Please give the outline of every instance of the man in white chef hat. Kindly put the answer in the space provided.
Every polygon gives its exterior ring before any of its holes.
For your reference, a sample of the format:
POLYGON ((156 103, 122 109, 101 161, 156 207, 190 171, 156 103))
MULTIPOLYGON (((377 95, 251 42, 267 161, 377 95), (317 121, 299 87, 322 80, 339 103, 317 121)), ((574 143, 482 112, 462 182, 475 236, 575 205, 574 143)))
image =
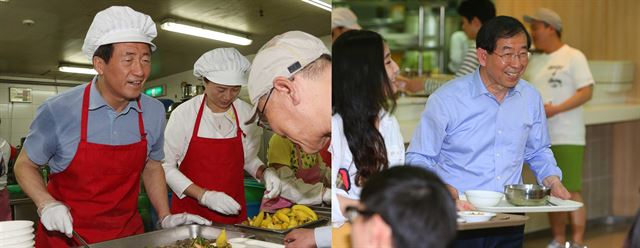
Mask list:
MULTIPOLYGON (((248 84, 250 98, 255 107, 255 115, 249 122, 257 120, 259 126, 272 129, 276 133, 289 139, 300 146, 307 153, 317 152, 324 147, 330 139, 331 133, 331 55, 327 48, 318 38, 300 31, 291 31, 274 37, 261 48, 254 58, 248 84)), ((292 247, 307 247, 315 245, 319 247, 331 247, 331 227, 321 227, 314 230, 308 229, 302 229, 294 230, 285 237, 286 245, 292 247)))
POLYGON ((166 128, 164 149, 166 156, 163 164, 166 174, 167 181, 174 193, 170 210, 175 213, 186 212, 200 215, 214 222, 230 224, 239 223, 247 218, 244 190, 243 169, 266 184, 267 198, 278 197, 280 190, 280 180, 273 168, 266 168, 257 156, 260 145, 262 130, 256 124, 245 124, 251 117, 252 106, 237 97, 242 86, 247 83, 247 74, 251 63, 234 48, 218 48, 205 53, 194 64, 194 75, 203 82, 205 89, 203 94, 195 97, 180 105, 173 111, 166 128))
POLYGON ((170 214, 168 205, 166 183, 162 166, 165 116, 163 105, 158 101, 140 93, 150 71, 151 53, 156 47, 151 41, 157 34, 155 24, 149 16, 127 7, 114 6, 97 13, 88 31, 82 49, 85 55, 91 60, 98 75, 90 82, 48 99, 38 109, 15 167, 16 178, 22 188, 36 204, 40 218, 36 236, 36 247, 66 247, 78 245, 79 241, 71 239, 73 231, 90 243, 99 242, 143 233, 143 224, 137 209, 137 203, 141 177, 149 198, 159 215, 161 228, 169 228, 188 223, 211 224, 205 218, 189 214, 170 214), (50 169, 49 184, 45 186, 39 170, 47 164, 50 169))

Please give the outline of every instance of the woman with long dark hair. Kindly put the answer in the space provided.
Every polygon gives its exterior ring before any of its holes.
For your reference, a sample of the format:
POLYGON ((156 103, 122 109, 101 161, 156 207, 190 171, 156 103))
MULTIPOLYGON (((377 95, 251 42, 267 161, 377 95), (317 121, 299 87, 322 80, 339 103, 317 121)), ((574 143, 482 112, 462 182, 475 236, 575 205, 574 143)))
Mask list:
POLYGON ((332 218, 335 224, 339 224, 345 221, 343 214, 347 206, 356 204, 359 199, 361 189, 369 178, 380 171, 386 169, 391 166, 404 164, 404 144, 397 120, 391 114, 396 104, 393 96, 396 90, 393 83, 398 73, 398 66, 391 58, 389 49, 379 34, 371 31, 353 30, 343 34, 333 43, 332 102, 333 106, 332 129, 332 144, 330 150, 332 154, 332 174, 335 196, 332 200, 332 218))

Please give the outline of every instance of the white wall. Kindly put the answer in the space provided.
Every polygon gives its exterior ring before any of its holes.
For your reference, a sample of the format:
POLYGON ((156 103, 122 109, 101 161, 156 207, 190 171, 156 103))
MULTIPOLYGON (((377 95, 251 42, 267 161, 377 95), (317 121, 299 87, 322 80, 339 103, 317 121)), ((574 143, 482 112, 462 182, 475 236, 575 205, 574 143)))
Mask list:
POLYGON ((26 136, 37 109, 47 98, 54 96, 71 88, 72 87, 60 86, 52 86, 21 84, 14 84, 0 83, 0 107, 0 117, 1 121, 0 126, 0 136, 8 141, 11 145, 15 146, 20 145, 20 139, 26 136), (9 87, 31 88, 33 100, 31 103, 13 103, 9 102, 9 87))

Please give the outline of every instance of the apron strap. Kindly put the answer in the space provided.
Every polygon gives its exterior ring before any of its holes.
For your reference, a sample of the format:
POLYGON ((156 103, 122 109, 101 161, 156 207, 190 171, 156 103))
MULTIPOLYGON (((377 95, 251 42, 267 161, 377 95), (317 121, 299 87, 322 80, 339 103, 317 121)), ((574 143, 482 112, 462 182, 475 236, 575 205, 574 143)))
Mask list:
MULTIPOLYGON (((195 125, 193 130, 192 137, 197 137, 198 132, 204 107, 206 102, 206 99, 207 95, 203 93, 203 99, 197 114, 195 125)), ((236 136, 237 138, 241 135, 246 136, 240 127, 238 117, 238 115, 234 106, 233 103, 231 105, 234 112, 234 115, 237 129, 236 136)))
MULTIPOLYGON (((82 102, 81 127, 81 142, 87 142, 88 118, 88 114, 90 95, 90 89, 93 82, 89 82, 85 89, 82 102)), ((144 124, 141 112, 138 112, 138 123, 141 140, 146 140, 146 134, 144 131, 144 124)), ((140 98, 136 100, 139 108, 141 109, 140 98)))

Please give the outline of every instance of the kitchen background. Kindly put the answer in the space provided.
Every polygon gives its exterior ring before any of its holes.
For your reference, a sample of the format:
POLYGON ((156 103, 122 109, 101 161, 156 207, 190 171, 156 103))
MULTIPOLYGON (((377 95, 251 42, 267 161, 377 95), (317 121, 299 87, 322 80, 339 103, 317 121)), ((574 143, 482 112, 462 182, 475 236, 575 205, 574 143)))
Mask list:
MULTIPOLYGON (((158 24, 169 17, 248 35, 254 42, 248 46, 234 46, 245 54, 254 54, 263 43, 276 34, 295 29, 306 31, 322 38, 329 47, 329 12, 296 0, 180 1, 82 1, 82 9, 78 1, 14 0, 0 0, 0 136, 6 139, 14 146, 20 146, 37 108, 45 99, 91 79, 91 76, 58 72, 58 66, 64 64, 89 64, 79 50, 94 13, 111 5, 125 4, 151 15, 158 24), (10 88, 30 88, 30 102, 10 102, 10 88)), ((640 166, 636 166, 640 157, 640 78, 633 73, 640 71, 640 30, 636 16, 640 9, 640 0, 494 0, 498 15, 510 15, 522 20, 522 15, 533 13, 539 6, 553 9, 562 17, 564 28, 562 35, 563 41, 582 51, 590 61, 597 82, 593 100, 587 106, 587 155, 584 173, 584 195, 588 209, 588 218, 593 221, 613 220, 634 215, 640 205, 640 166)), ((460 19, 456 12, 458 0, 444 1, 345 1, 333 1, 334 6, 350 6, 360 18, 361 26, 384 33, 404 74, 415 75, 432 75, 448 72, 448 44, 451 33, 460 29, 460 19), (419 30, 420 5, 423 9, 425 29, 419 30), (423 37, 423 43, 418 42, 419 36, 423 37)), ((213 48, 232 45, 168 32, 158 28, 158 37, 155 41, 159 48, 153 59, 153 70, 145 88, 158 86, 163 90, 161 97, 178 103, 200 84, 191 74, 192 65, 199 55, 213 48)), ((397 114, 406 140, 410 139, 415 123, 414 117, 424 106, 424 101, 419 98, 401 98, 397 114)), ((527 232, 547 228, 546 216, 533 214, 527 224, 527 232)))
MULTIPOLYGON (((495 0, 497 15, 511 15, 522 21, 522 15, 534 13, 540 7, 552 9, 560 15, 563 21, 562 41, 582 51, 588 59, 596 84, 593 98, 586 106, 587 141, 585 166, 583 174, 583 193, 590 223, 612 223, 635 215, 640 205, 640 167, 636 165, 640 157, 640 79, 635 72, 640 70, 640 47, 636 44, 640 38, 640 29, 637 25, 636 13, 640 10, 640 1, 630 0, 495 0)), ((440 73, 451 73, 446 66, 449 60, 449 38, 453 32, 460 30, 461 21, 456 9, 459 1, 374 1, 340 0, 333 2, 335 6, 349 7, 359 17, 359 24, 365 28, 375 30, 383 34, 391 49, 394 58, 399 64, 402 73, 414 76, 419 73, 432 79, 437 86, 440 73), (417 28, 422 7, 424 30, 417 28), (420 54, 424 54, 422 66, 418 64, 420 54)), ((409 142, 427 98, 419 94, 400 98, 396 116, 400 123, 405 142, 409 142)), ((542 230, 549 228, 546 214, 527 214, 532 218, 526 222, 526 233, 542 230)), ((525 173, 526 182, 534 183, 532 173, 528 169, 525 173)), ((430 90, 427 82, 427 95, 430 90)))

